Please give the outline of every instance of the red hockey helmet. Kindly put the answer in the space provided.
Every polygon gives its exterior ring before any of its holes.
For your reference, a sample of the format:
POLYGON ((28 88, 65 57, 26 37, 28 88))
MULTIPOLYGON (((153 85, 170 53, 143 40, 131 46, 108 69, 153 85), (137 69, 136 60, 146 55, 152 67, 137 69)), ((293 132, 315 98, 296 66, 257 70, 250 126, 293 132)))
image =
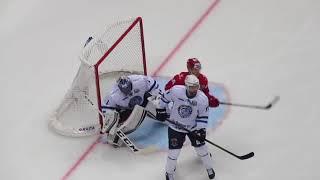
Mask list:
POLYGON ((187 61, 187 68, 190 69, 195 69, 200 70, 201 69, 201 65, 200 61, 196 58, 189 58, 187 61))

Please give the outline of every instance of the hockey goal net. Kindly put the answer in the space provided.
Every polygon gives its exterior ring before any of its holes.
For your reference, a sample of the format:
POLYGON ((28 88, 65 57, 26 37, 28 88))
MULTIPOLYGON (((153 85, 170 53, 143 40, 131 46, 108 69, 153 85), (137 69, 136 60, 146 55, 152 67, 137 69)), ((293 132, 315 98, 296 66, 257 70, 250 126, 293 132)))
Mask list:
POLYGON ((117 22, 108 26, 100 33, 87 42, 79 58, 81 62, 79 69, 72 83, 71 87, 68 91, 60 104, 51 117, 49 125, 56 132, 63 135, 75 137, 87 136, 99 133, 102 121, 101 111, 101 107, 103 99, 110 91, 117 78, 124 74, 147 74, 142 20, 141 16, 117 22))

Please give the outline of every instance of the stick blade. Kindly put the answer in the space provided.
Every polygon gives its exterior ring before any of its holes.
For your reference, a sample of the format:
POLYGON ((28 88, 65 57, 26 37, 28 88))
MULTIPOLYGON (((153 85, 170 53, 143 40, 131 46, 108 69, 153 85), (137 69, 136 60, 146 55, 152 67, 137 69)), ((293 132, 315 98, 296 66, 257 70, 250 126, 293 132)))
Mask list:
POLYGON ((265 109, 269 109, 275 105, 280 99, 280 96, 275 96, 273 100, 265 107, 265 109))
POLYGON ((251 152, 247 154, 239 157, 240 160, 245 160, 250 158, 254 156, 254 152, 251 152))
POLYGON ((142 149, 138 149, 140 150, 135 153, 135 154, 144 155, 150 154, 155 152, 159 150, 156 146, 152 145, 151 146, 147 146, 149 147, 142 149))

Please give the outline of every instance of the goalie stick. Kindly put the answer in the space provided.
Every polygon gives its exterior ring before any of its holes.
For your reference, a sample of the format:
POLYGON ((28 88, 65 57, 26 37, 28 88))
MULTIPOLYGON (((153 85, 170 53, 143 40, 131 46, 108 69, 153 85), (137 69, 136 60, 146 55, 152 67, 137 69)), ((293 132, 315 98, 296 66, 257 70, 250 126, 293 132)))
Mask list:
POLYGON ((264 110, 268 110, 272 108, 280 99, 280 97, 279 96, 275 96, 271 102, 270 102, 266 105, 256 105, 240 104, 228 102, 220 102, 221 105, 226 105, 235 106, 249 108, 260 109, 264 110))
POLYGON ((156 147, 152 146, 147 147, 142 149, 135 145, 121 130, 117 130, 116 134, 119 136, 119 137, 133 153, 138 154, 144 154, 153 152, 157 150, 156 147))

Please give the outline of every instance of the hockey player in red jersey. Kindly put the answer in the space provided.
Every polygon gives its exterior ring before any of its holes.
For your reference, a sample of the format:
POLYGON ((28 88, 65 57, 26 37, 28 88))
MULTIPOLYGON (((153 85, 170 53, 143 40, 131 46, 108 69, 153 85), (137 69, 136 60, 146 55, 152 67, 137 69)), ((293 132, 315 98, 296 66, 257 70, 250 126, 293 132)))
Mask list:
POLYGON ((199 80, 200 86, 200 88, 208 98, 210 107, 218 107, 219 105, 219 100, 215 97, 209 93, 208 82, 208 80, 206 76, 201 73, 200 72, 201 68, 201 64, 199 60, 196 58, 191 58, 187 60, 187 66, 188 72, 182 72, 174 76, 165 86, 165 90, 171 89, 174 85, 185 85, 185 80, 187 75, 192 74, 196 76, 199 80))

